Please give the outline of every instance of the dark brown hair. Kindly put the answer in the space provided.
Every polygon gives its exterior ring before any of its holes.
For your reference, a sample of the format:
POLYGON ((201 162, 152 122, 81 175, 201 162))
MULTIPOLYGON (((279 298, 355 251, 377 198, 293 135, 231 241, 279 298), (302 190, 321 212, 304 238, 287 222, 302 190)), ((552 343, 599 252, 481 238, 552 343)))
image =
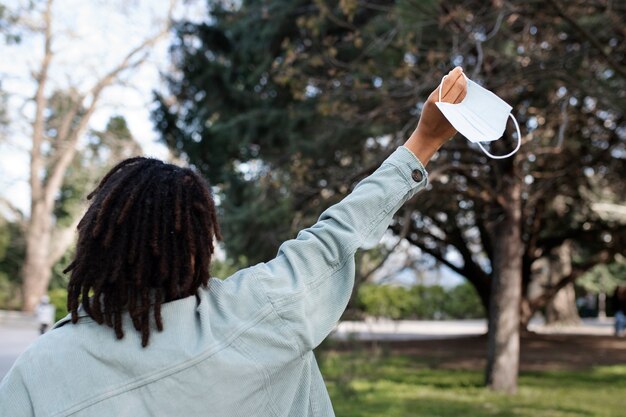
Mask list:
POLYGON ((100 324, 104 323, 114 329, 117 339, 123 338, 122 314, 128 312, 137 331, 141 332, 142 346, 147 346, 150 333, 150 320, 153 315, 157 330, 162 331, 161 304, 196 294, 197 288, 208 285, 211 257, 214 250, 213 238, 221 239, 214 202, 208 184, 192 170, 165 163, 155 159, 136 157, 120 162, 106 174, 93 192, 87 198, 93 201, 78 226, 78 241, 75 258, 64 272, 71 272, 68 288, 67 305, 75 324, 78 320, 77 310, 80 304, 88 315, 100 324))

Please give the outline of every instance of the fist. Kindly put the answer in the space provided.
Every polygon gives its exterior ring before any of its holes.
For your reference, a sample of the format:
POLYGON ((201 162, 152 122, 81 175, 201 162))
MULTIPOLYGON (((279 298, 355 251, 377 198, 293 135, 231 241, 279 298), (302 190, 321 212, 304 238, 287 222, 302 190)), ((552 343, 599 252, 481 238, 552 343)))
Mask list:
MULTIPOLYGON (((440 146, 457 133, 454 128, 439 110, 435 104, 439 99, 439 85, 437 88, 431 93, 426 102, 423 109, 416 131, 419 135, 433 141, 440 146)), ((441 101, 455 104, 460 102, 465 98, 467 90, 467 83, 461 67, 456 67, 446 76, 441 87, 441 101)))
MULTIPOLYGON (((439 86, 438 86, 430 95, 425 103, 417 128, 406 142, 404 146, 408 148, 425 166, 439 148, 457 132, 440 111, 435 103, 439 100, 439 86)), ((467 82, 460 67, 456 67, 446 76, 441 87, 441 100, 450 103, 459 103, 465 98, 467 91, 467 82)))

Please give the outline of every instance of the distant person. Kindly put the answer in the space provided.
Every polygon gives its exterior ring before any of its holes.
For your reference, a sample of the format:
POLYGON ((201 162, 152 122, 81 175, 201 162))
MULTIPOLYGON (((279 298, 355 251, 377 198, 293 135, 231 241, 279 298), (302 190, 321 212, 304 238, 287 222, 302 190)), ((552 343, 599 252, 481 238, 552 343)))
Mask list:
POLYGON ((56 310, 54 305, 50 303, 50 299, 47 295, 41 297, 40 302, 36 308, 36 314, 39 325, 40 334, 42 335, 46 332, 49 327, 51 327, 55 320, 55 312, 56 310))
MULTIPOLYGON (((350 298, 355 278, 355 252, 362 247, 372 247, 381 239, 398 208, 427 185, 425 166, 433 155, 456 131, 435 105, 440 90, 434 91, 425 103, 419 123, 411 137, 391 154, 374 173, 360 182, 349 196, 322 213, 317 223, 281 245, 275 259, 239 271, 225 280, 208 279, 215 239, 222 239, 209 186, 194 171, 143 157, 129 158, 113 168, 88 197, 92 203, 78 226, 77 254, 66 270, 71 272, 68 288, 68 310, 72 313, 32 345, 17 361, 0 386, 0 416, 221 416, 334 416, 331 403, 313 351, 335 327, 350 298)), ((467 83, 459 67, 449 73, 441 88, 442 100, 458 104, 465 96, 467 83)), ((262 238, 250 230, 251 238, 262 238)))
POLYGON ((623 337, 626 333, 626 287, 618 287, 615 292, 614 298, 615 322, 615 335, 618 337, 623 337))

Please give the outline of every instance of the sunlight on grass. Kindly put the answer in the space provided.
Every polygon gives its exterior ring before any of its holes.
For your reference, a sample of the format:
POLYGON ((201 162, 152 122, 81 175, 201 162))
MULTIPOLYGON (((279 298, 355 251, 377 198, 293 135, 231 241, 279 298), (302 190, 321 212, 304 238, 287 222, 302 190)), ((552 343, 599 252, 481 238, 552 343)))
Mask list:
POLYGON ((343 353, 328 351, 317 355, 338 417, 368 417, 373 416, 402 417, 480 417, 485 416, 508 417, 623 417, 626 403, 626 366, 612 366, 577 372, 541 372, 525 373, 520 376, 520 389, 516 396, 508 396, 494 393, 482 388, 483 374, 478 371, 459 371, 436 369, 419 359, 402 356, 388 357, 363 351, 343 353))

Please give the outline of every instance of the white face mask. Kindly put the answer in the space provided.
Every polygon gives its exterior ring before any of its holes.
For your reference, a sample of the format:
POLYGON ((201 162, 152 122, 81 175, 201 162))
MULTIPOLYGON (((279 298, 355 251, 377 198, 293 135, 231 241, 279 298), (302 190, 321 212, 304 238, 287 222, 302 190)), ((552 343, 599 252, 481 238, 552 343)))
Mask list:
POLYGON ((496 95, 469 79, 463 74, 467 81, 467 92, 463 101, 457 104, 441 102, 441 89, 446 76, 442 79, 439 89, 439 100, 436 104, 440 110, 455 129, 472 142, 477 144, 490 158, 501 159, 509 157, 518 151, 521 145, 521 135, 518 123, 511 113, 512 107, 496 95), (480 142, 494 141, 502 137, 509 117, 513 120, 517 131, 517 146, 513 151, 505 155, 497 156, 487 151, 480 142))

